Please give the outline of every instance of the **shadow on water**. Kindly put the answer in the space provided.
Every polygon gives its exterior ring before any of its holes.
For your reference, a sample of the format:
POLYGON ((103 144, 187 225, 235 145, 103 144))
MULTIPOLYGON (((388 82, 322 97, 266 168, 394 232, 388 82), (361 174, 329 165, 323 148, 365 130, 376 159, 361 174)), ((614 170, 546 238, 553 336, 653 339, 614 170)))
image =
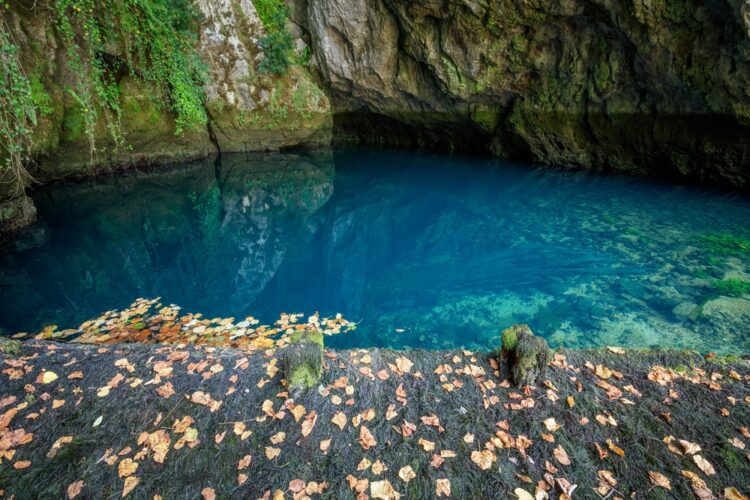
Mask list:
POLYGON ((34 195, 40 222, 0 256, 0 326, 7 332, 39 329, 50 322, 68 328, 107 310, 125 307, 136 297, 156 297, 208 316, 255 316, 270 322, 282 311, 344 315, 361 323, 357 333, 331 339, 332 346, 453 347, 491 348, 496 345, 499 329, 513 322, 526 322, 556 345, 580 347, 611 345, 690 347, 706 350, 749 351, 750 303, 740 283, 750 280, 750 255, 743 250, 750 226, 750 201, 736 196, 648 182, 546 169, 461 157, 360 150, 303 154, 224 155, 219 165, 199 161, 165 172, 139 173, 108 179, 41 189, 34 195))

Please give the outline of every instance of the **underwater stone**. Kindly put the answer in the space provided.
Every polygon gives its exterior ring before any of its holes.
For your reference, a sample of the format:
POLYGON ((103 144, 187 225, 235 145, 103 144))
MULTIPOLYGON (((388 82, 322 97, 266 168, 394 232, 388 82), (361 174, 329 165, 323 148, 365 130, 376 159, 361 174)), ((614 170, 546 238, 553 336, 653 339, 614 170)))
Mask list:
POLYGON ((543 376, 551 359, 551 352, 545 340, 534 335, 529 325, 514 325, 502 332, 502 347, 500 357, 500 362, 504 375, 510 374, 513 383, 519 387, 536 384, 543 376))
POLYGON ((314 386, 319 380, 322 374, 323 358, 323 332, 310 332, 303 331, 292 336, 291 343, 284 351, 283 358, 285 377, 288 382, 290 389, 308 389, 314 386))

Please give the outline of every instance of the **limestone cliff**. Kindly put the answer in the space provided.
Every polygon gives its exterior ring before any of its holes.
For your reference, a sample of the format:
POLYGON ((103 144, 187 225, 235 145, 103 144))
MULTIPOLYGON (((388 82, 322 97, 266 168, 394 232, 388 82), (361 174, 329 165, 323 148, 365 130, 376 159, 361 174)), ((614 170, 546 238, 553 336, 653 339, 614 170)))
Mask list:
MULTIPOLYGON (((123 144, 115 145, 104 120, 98 121, 93 140, 83 132, 80 104, 68 90, 78 74, 69 63, 70 45, 56 30, 49 6, 56 0, 13 0, 1 6, 3 28, 20 48, 19 57, 42 111, 34 128, 32 173, 39 181, 88 175, 136 164, 174 161, 227 151, 272 150, 298 145, 319 146, 335 141, 380 145, 469 150, 557 165, 676 178, 748 189, 750 176, 750 5, 740 0, 448 0, 287 0, 287 27, 296 62, 281 72, 258 71, 269 55, 263 41, 268 29, 258 12, 271 0, 199 0, 196 51, 205 66, 205 125, 176 135, 176 117, 153 100, 155 88, 136 73, 119 70, 111 62, 123 59, 123 47, 106 45, 100 55, 116 78, 123 144)), ((0 185, 0 225, 17 226, 33 220, 33 205, 11 186, 0 185)))
POLYGON ((521 157, 547 163, 675 177, 746 188, 750 179, 750 63, 750 5, 738 0, 565 0, 558 2, 542 0, 309 0, 306 17, 321 77, 329 89, 335 111, 358 141, 424 143, 439 147, 483 149, 500 156, 521 157), (404 128, 423 133, 401 134, 404 128))

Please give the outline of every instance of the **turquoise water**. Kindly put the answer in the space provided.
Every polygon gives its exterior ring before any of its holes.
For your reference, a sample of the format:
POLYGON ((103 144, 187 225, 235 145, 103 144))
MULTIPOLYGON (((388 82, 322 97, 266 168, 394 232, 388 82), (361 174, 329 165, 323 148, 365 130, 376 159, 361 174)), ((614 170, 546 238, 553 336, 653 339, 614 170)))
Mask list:
POLYGON ((136 297, 158 297, 209 317, 253 315, 270 323, 282 312, 341 314, 360 323, 356 332, 331 338, 329 346, 445 347, 495 348, 500 329, 522 321, 555 346, 588 347, 608 345, 687 348, 721 352, 750 353, 750 219, 750 199, 722 192, 459 157, 367 151, 347 151, 334 154, 225 155, 220 162, 197 162, 166 172, 140 173, 81 184, 63 184, 34 192, 40 222, 0 255, 0 326, 7 332, 38 330, 48 323, 70 328, 106 310, 127 307, 136 297))

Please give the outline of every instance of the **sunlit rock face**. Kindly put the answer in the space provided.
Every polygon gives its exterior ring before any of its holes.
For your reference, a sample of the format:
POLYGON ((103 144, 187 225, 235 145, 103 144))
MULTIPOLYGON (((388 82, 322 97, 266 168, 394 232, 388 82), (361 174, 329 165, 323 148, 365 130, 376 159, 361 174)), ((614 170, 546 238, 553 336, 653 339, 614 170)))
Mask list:
POLYGON ((750 177, 750 137, 747 126, 750 115, 750 47, 748 6, 742 2, 704 2, 641 0, 629 3, 607 1, 536 2, 451 0, 412 2, 401 0, 310 0, 307 5, 307 19, 317 64, 342 125, 340 132, 358 141, 453 148, 480 148, 501 156, 525 157, 548 163, 580 166, 597 170, 619 170, 661 176, 677 176, 744 187, 750 177))
MULTIPOLYGON (((200 0, 198 5, 203 17, 200 33, 200 54, 208 66, 209 77, 205 87, 211 130, 218 147, 223 152, 275 149, 298 145, 316 146, 329 144, 332 121, 327 96, 315 83, 306 68, 295 66, 289 68, 281 75, 258 72, 258 64, 264 57, 261 41, 266 32, 252 2, 248 0, 200 0)), ((298 37, 294 45, 304 47, 304 42, 298 37)))

